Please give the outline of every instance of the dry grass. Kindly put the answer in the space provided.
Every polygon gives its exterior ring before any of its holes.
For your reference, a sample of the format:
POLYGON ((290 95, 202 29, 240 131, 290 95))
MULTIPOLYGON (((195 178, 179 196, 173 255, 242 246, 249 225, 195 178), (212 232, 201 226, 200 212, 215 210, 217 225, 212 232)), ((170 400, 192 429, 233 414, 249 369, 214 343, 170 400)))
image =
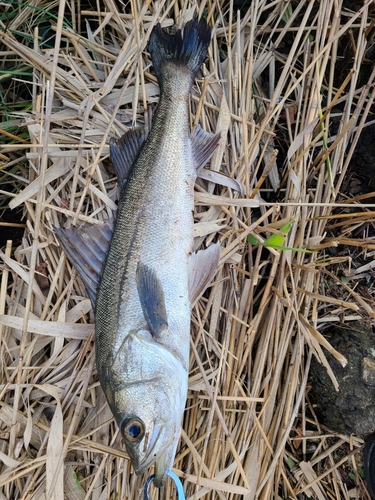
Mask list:
MULTIPOLYGON (((220 267, 213 285, 193 310, 189 391, 180 444, 174 466, 183 481, 187 498, 268 499, 298 498, 350 499, 340 469, 349 468, 355 475, 360 462, 361 438, 336 435, 319 423, 306 393, 309 365, 313 355, 330 371, 326 353, 332 349, 319 330, 331 321, 374 320, 373 301, 354 291, 358 272, 345 284, 334 275, 338 265, 350 271, 350 258, 325 254, 329 247, 351 244, 367 252, 375 248, 373 237, 351 238, 351 232, 374 220, 373 206, 365 198, 347 199, 340 192, 358 138, 369 115, 374 97, 374 71, 360 82, 361 69, 369 44, 372 2, 366 2, 359 12, 345 10, 339 0, 288 2, 256 0, 240 14, 225 0, 208 0, 197 4, 215 30, 206 66, 195 85, 191 101, 191 121, 210 131, 221 131, 224 138, 209 167, 226 174, 242 185, 243 193, 200 179, 196 189, 196 249, 219 239, 222 249, 220 267), (294 222, 284 242, 287 247, 314 250, 311 254, 247 243, 250 234, 262 242, 293 218, 294 222), (340 298, 326 297, 321 282, 328 279, 342 292, 340 298), (326 232, 329 225, 336 232, 328 238, 326 232), (284 162, 276 164, 277 149, 284 162), (276 199, 270 186, 279 191, 276 199)), ((18 186, 10 207, 23 207, 27 227, 21 244, 13 253, 10 245, 0 255, 3 265, 0 294, 1 386, 0 413, 1 429, 0 499, 138 499, 145 478, 133 475, 116 426, 98 384, 94 360, 93 314, 83 286, 58 246, 51 225, 104 220, 113 215, 117 197, 116 179, 108 170, 108 141, 133 125, 149 123, 159 92, 146 49, 150 30, 159 19, 166 28, 183 22, 193 14, 196 2, 131 2, 123 13, 120 4, 108 0, 88 12, 77 3, 33 1, 34 8, 22 7, 0 25, 0 43, 4 58, 2 79, 9 65, 33 74, 28 87, 33 109, 16 108, 24 76, 15 74, 4 98, 14 105, 9 116, 2 116, 0 166, 18 186), (60 14, 51 21, 52 48, 39 46, 38 15, 52 9, 56 15, 59 4, 60 14), (72 28, 63 20, 64 8, 72 28)), ((153 498, 175 498, 169 481, 160 495, 153 489, 153 498)), ((353 494, 367 498, 360 478, 357 474, 353 494)), ((334 350, 333 354, 345 364, 345 359, 334 350)))

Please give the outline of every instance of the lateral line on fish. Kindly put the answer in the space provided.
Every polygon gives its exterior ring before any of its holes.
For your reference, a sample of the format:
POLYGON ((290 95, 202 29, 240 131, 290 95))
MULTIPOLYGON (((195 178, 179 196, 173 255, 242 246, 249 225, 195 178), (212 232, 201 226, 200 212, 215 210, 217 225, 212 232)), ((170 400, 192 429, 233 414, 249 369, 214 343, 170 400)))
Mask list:
MULTIPOLYGON (((128 382, 123 384, 119 384, 119 388, 124 389, 122 388, 127 388, 132 386, 139 385, 140 383, 140 381, 135 381, 131 382, 128 382)), ((155 377, 146 379, 142 379, 141 383, 147 384, 150 383, 156 382, 161 380, 161 377, 159 376, 157 377, 155 377)))

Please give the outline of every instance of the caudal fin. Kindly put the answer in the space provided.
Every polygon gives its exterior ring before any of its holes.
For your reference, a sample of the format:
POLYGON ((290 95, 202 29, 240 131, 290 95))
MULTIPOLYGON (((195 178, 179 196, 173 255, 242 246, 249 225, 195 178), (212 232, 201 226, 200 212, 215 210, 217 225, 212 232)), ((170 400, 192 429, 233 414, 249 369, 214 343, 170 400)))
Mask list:
POLYGON ((169 34, 162 29, 160 24, 156 25, 151 34, 149 44, 149 49, 156 75, 160 85, 163 85, 163 69, 166 64, 170 67, 171 62, 177 66, 182 66, 190 70, 191 78, 191 83, 194 80, 206 56, 211 38, 211 30, 204 18, 199 19, 195 17, 185 25, 182 36, 180 29, 173 35, 169 34))

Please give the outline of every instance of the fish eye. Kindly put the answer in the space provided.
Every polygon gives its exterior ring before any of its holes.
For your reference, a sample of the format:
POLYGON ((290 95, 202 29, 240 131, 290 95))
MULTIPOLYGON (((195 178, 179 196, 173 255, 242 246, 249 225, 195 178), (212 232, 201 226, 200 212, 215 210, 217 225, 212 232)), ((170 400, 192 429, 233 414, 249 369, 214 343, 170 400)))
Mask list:
POLYGON ((143 437, 145 430, 143 421, 136 417, 132 417, 125 419, 121 425, 121 430, 124 437, 127 441, 134 442, 138 441, 143 437))

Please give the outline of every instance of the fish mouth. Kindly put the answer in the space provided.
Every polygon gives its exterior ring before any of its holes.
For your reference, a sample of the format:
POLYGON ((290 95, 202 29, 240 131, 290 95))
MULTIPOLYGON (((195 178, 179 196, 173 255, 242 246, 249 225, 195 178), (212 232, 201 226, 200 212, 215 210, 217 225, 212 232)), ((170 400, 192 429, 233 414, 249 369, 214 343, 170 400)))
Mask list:
POLYGON ((174 452, 178 442, 170 442, 170 439, 162 449, 156 449, 162 440, 165 429, 161 426, 155 425, 151 437, 147 452, 145 458, 136 466, 134 468, 136 475, 139 475, 154 464, 155 470, 154 485, 159 488, 163 485, 167 476, 167 472, 172 466, 174 458, 174 452))
POLYGON ((173 463, 174 453, 174 448, 171 455, 171 448, 169 448, 157 459, 155 463, 154 482, 155 487, 160 488, 164 483, 166 479, 167 475, 167 471, 171 469, 173 463))

